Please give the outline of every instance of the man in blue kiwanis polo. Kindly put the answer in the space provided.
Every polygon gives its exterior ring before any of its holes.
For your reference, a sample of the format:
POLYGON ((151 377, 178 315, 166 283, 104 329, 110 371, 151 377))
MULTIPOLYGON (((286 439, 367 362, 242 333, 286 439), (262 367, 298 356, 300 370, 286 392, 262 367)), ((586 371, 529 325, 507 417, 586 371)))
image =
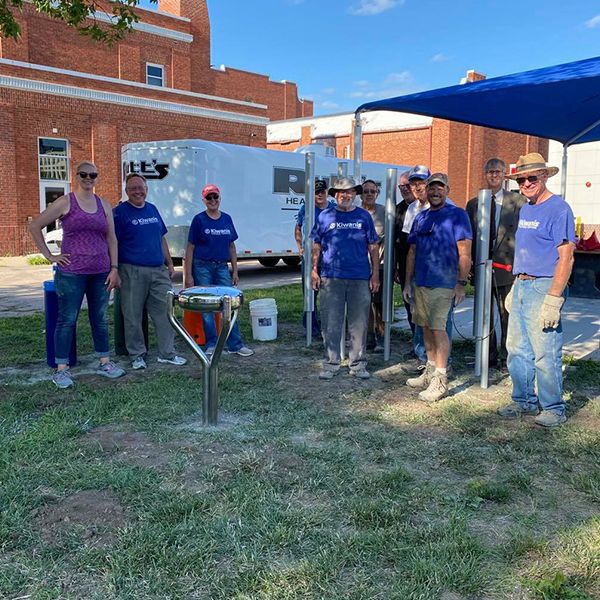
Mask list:
POLYGON ((113 210, 116 236, 118 241, 119 273, 121 280, 120 298, 124 321, 125 344, 134 370, 146 368, 145 358, 147 351, 143 331, 142 321, 143 311, 145 306, 155 328, 158 350, 158 362, 181 366, 187 362, 185 358, 176 355, 174 349, 174 330, 168 321, 167 312, 167 291, 172 288, 171 277, 174 271, 173 264, 165 237, 167 230, 157 208, 152 204, 145 201, 148 192, 145 178, 138 174, 132 173, 126 176, 125 190, 129 200, 121 203, 113 210))
POLYGON ((575 241, 575 228, 572 210, 563 198, 550 192, 546 186, 547 180, 558 172, 558 168, 547 166, 543 157, 536 152, 518 158, 515 173, 508 176, 518 182, 520 192, 529 202, 520 209, 513 270, 515 282, 505 302, 509 315, 507 342, 508 368, 513 384, 512 403, 499 409, 499 415, 506 418, 516 418, 527 415, 535 415, 536 424, 547 427, 559 426, 566 421, 566 406, 562 396, 562 345, 563 341, 560 311, 566 295, 566 286, 572 270, 575 241), (538 415, 538 402, 542 410, 538 415))
POLYGON ((346 311, 351 346, 349 353, 349 373, 361 379, 367 379, 371 376, 366 369, 366 340, 371 294, 379 289, 379 251, 378 238, 371 215, 365 210, 355 205, 356 195, 362 193, 362 187, 351 178, 341 178, 336 181, 328 193, 336 198, 336 206, 321 212, 310 235, 313 241, 311 281, 314 289, 321 291, 322 330, 327 357, 319 375, 320 379, 329 380, 340 371, 342 337, 344 318, 346 311))

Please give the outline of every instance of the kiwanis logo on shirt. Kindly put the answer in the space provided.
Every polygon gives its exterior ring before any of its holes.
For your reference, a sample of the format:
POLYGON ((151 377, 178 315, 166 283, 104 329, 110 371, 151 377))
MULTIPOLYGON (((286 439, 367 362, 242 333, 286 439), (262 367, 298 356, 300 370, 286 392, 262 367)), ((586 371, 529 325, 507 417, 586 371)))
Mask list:
POLYGON ((158 223, 159 221, 157 217, 151 217, 147 218, 133 219, 131 221, 132 225, 136 226, 139 225, 145 225, 158 223))
POLYGON ((203 232, 207 235, 213 235, 217 236, 226 235, 228 236, 232 234, 231 233, 230 229, 226 228, 222 229, 206 228, 203 232))
POLYGON ((519 221, 518 228, 523 229, 531 229, 535 230, 539 228, 540 222, 536 220, 531 220, 519 219, 519 221))
POLYGON ((342 222, 334 222, 330 223, 329 228, 330 230, 337 229, 362 229, 364 224, 360 221, 356 222, 350 222, 346 223, 342 222))

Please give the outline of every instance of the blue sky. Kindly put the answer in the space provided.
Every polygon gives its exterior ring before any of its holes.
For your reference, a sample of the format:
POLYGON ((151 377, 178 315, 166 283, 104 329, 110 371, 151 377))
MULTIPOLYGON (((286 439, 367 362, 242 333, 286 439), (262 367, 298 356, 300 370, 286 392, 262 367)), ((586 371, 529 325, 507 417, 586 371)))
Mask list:
POLYGON ((315 114, 328 114, 353 110, 363 102, 456 84, 471 68, 492 77, 600 55, 600 0, 544 0, 540 2, 518 0, 208 0, 212 39, 212 63, 267 74, 274 80, 286 79, 297 83, 300 96, 315 100, 315 114))

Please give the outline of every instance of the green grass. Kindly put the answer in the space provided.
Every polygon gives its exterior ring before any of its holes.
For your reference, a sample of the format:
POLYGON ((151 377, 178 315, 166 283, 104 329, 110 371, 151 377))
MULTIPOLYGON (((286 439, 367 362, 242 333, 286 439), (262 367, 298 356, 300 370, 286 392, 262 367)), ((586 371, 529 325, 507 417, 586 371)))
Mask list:
POLYGON ((43 265, 48 265, 53 264, 43 256, 38 254, 34 254, 36 255, 31 255, 27 256, 27 264, 30 265, 34 266, 43 265))
MULTIPOLYGON (((20 383, 6 377, 0 388, 0 598, 170 599, 285 600, 295 599, 500 600, 587 600, 600 597, 600 524, 599 511, 600 417, 600 370, 597 363, 575 362, 564 383, 573 400, 568 425, 553 431, 536 430, 529 420, 509 422, 497 420, 494 409, 509 398, 510 387, 471 388, 430 408, 403 387, 404 378, 375 355, 370 360, 371 369, 387 379, 360 383, 341 374, 331 382, 318 382, 315 367, 322 352, 304 347, 300 321, 302 300, 298 285, 246 293, 246 300, 273 296, 278 303, 279 340, 257 345, 255 358, 224 357, 220 371, 221 427, 203 429, 198 423, 202 387, 197 362, 176 371, 155 367, 114 382, 78 376, 75 389, 59 393, 47 381, 31 384, 24 379, 44 363, 42 316, 0 320, 0 358, 2 366, 25 365, 20 383)), ((465 383, 464 356, 472 347, 466 343, 456 345, 457 378, 465 383)), ((405 335, 393 338, 393 365, 408 348, 405 335)), ((79 328, 81 354, 92 351, 85 321, 79 328)), ((242 333, 250 340, 249 318, 245 308, 241 316, 242 333)))

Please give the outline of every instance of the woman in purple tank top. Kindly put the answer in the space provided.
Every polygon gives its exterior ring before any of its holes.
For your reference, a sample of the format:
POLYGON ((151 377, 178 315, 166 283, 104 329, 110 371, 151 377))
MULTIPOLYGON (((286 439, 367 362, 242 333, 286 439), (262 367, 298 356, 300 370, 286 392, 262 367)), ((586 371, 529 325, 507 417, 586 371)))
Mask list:
POLYGON ((52 379, 59 389, 73 386, 68 359, 77 320, 84 295, 87 299, 90 323, 95 350, 100 362, 96 372, 104 377, 115 378, 124 375, 124 370, 110 361, 107 316, 107 310, 110 291, 119 286, 117 246, 111 205, 93 192, 98 174, 96 166, 92 162, 84 161, 76 166, 76 191, 56 199, 44 212, 31 222, 29 228, 35 243, 46 258, 57 265, 55 276, 55 286, 58 302, 58 318, 55 333, 55 352, 57 367, 52 379), (62 221, 63 239, 60 255, 51 254, 44 240, 42 229, 58 219, 62 221))

